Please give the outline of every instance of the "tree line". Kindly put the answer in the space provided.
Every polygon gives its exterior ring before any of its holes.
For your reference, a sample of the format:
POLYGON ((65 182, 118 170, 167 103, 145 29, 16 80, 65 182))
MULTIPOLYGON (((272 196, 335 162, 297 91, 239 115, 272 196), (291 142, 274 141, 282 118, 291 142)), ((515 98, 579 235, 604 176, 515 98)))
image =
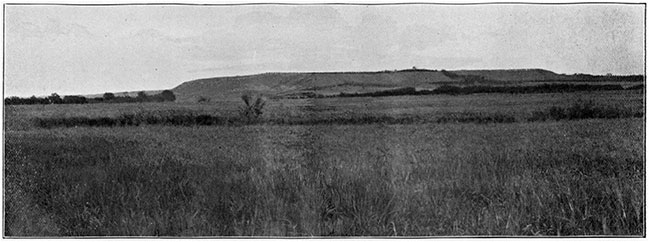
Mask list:
POLYGON ((625 88, 620 85, 603 85, 581 84, 541 84, 543 85, 527 86, 465 86, 465 87, 445 85, 432 90, 416 90, 416 88, 410 87, 389 90, 365 93, 341 93, 337 95, 327 97, 369 97, 390 96, 413 95, 429 95, 436 94, 459 95, 463 95, 481 93, 506 93, 515 94, 538 93, 558 93, 567 92, 590 91, 624 90, 643 89, 643 85, 638 85, 627 88, 625 88))
POLYGON ((40 97, 33 96, 28 98, 24 98, 13 96, 4 99, 4 105, 22 105, 45 104, 75 104, 98 103, 126 103, 149 102, 158 102, 175 101, 176 98, 173 92, 169 90, 166 90, 158 94, 148 95, 143 91, 139 92, 136 97, 126 96, 116 96, 115 94, 108 92, 103 94, 102 97, 90 98, 78 95, 67 95, 62 97, 56 93, 54 93, 47 97, 40 97))

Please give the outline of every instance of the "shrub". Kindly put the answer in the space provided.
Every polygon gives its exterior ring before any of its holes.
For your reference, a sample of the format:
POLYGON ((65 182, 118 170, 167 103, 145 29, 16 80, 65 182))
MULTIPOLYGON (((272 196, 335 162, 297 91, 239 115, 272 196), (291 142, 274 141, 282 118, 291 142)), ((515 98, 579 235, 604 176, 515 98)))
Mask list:
POLYGON ((241 97, 245 104, 246 105, 240 108, 240 117, 247 123, 252 123, 258 121, 260 117, 263 113, 263 109, 266 103, 264 99, 260 96, 255 96, 245 94, 241 96, 241 97))
POLYGON ((64 100, 56 93, 52 93, 48 98, 49 102, 52 104, 60 104, 64 102, 64 100))
POLYGON ((174 94, 171 90, 165 90, 160 94, 162 101, 174 101, 176 100, 176 96, 174 94))
POLYGON ((64 96, 62 100, 62 103, 69 104, 81 104, 86 103, 88 102, 86 98, 87 97, 75 95, 70 95, 68 96, 64 96))
POLYGON ((107 92, 108 93, 104 93, 103 96, 104 100, 108 100, 107 101, 111 100, 115 98, 115 95, 113 93, 107 92))

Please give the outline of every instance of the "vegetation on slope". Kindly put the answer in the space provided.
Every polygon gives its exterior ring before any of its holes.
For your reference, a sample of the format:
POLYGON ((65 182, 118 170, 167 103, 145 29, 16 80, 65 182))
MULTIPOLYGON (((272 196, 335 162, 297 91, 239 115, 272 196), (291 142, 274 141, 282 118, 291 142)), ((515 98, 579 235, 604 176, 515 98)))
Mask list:
MULTIPOLYGON (((414 95, 431 95, 436 94, 459 95, 463 95, 481 93, 504 93, 517 94, 540 93, 559 93, 568 92, 591 91, 601 91, 624 90, 628 90, 619 85, 604 85, 582 84, 541 84, 543 85, 525 86, 451 86, 445 85, 432 90, 418 90, 412 87, 365 93, 342 93, 331 97, 370 97, 391 96, 414 95)), ((629 88, 629 90, 634 90, 642 88, 637 85, 629 88)), ((317 97, 329 97, 327 96, 314 96, 317 97)))
POLYGON ((537 69, 491 70, 461 70, 457 71, 414 69, 396 71, 362 72, 326 72, 304 73, 269 73, 256 75, 212 78, 203 79, 186 82, 173 89, 181 102, 198 102, 200 97, 214 100, 223 99, 236 100, 242 93, 253 92, 270 96, 301 97, 300 92, 307 96, 320 97, 330 96, 339 93, 370 93, 378 91, 411 87, 421 89, 433 89, 443 85, 460 86, 475 85, 473 86, 516 85, 527 82, 564 82, 565 84, 588 83, 595 85, 626 82, 636 82, 641 83, 645 80, 643 75, 623 76, 617 76, 569 75, 557 74, 547 70, 537 69))

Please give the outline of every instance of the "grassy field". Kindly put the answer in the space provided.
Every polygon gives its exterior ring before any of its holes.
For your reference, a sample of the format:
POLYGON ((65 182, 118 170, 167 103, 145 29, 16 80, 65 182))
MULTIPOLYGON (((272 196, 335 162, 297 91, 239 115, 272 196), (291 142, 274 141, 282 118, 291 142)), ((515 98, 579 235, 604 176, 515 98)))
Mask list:
MULTIPOLYGON (((617 91, 566 93, 534 94, 479 94, 454 96, 448 95, 377 97, 332 98, 324 99, 296 99, 268 100, 263 117, 269 119, 300 117, 306 117, 314 119, 336 117, 375 116, 415 116, 433 119, 443 115, 457 113, 482 113, 489 114, 498 113, 512 116, 518 119, 526 119, 534 112, 556 106, 564 107, 579 100, 589 100, 623 109, 644 110, 644 95, 641 89, 634 91, 617 91)), ((181 111, 202 114, 222 116, 236 116, 243 103, 240 99, 228 101, 216 101, 209 103, 146 103, 88 104, 44 105, 28 105, 6 106, 4 125, 7 130, 26 130, 34 128, 33 118, 98 117, 115 117, 121 114, 137 113, 151 111, 181 111)))
MULTIPOLYGON (((186 109, 213 114, 234 112, 239 104, 213 104, 82 105, 18 106, 5 107, 5 236, 147 235, 152 236, 364 236, 561 235, 645 235, 645 130, 643 118, 605 119, 478 124, 470 123, 419 124, 315 125, 185 126, 151 125, 119 127, 78 127, 42 129, 33 125, 32 119, 36 117, 117 115, 129 111, 186 109)), ((643 108, 643 94, 627 92, 569 94, 489 95, 423 97, 322 99, 270 102, 266 115, 324 115, 354 113, 386 114, 413 113, 430 116, 440 112, 480 111, 527 115, 536 110, 582 98, 621 107, 643 108)))

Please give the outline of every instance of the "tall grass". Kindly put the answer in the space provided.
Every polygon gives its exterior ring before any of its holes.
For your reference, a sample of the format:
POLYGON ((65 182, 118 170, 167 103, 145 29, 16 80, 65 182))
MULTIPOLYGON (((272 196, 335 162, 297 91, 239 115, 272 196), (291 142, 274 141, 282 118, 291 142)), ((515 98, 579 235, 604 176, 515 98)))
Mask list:
POLYGON ((146 111, 134 114, 123 114, 116 117, 59 117, 37 118, 33 119, 35 126, 42 128, 87 126, 109 127, 118 126, 159 125, 184 126, 211 125, 226 126, 236 126, 261 124, 280 125, 317 125, 321 124, 338 125, 360 125, 381 123, 382 124, 404 124, 427 123, 490 123, 517 122, 516 118, 505 114, 497 113, 474 113, 466 112, 442 114, 439 118, 414 115, 406 116, 374 115, 328 116, 330 117, 291 116, 264 118, 252 115, 226 116, 219 116, 183 111, 167 110, 163 111, 146 111))
POLYGON ((61 235, 66 236, 102 235, 137 236, 371 236, 512 235, 645 235, 643 123, 638 120, 583 120, 579 121, 481 125, 471 124, 322 126, 164 127, 80 128, 10 132, 6 134, 5 163, 5 236, 61 235))
POLYGON ((601 118, 608 119, 634 117, 644 117, 644 114, 642 110, 635 110, 603 105, 590 100, 578 100, 568 107, 564 107, 554 106, 542 111, 535 111, 528 120, 530 121, 551 120, 563 120, 586 119, 601 118))

